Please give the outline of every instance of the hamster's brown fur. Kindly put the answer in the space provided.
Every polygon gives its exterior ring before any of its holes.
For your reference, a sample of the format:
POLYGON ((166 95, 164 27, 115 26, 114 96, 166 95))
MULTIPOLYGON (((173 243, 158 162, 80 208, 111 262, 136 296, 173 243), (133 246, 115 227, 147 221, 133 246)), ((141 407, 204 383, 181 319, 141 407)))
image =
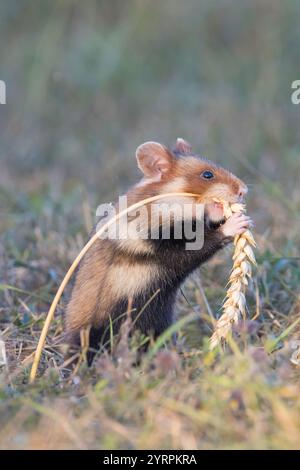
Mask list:
MULTIPOLYGON (((199 250, 191 251, 185 249, 185 239, 178 240, 174 238, 167 240, 120 240, 100 239, 90 248, 79 267, 72 293, 66 312, 66 331, 69 343, 75 345, 79 343, 80 328, 91 326, 90 341, 91 348, 97 349, 100 343, 104 344, 109 336, 109 318, 112 322, 116 333, 128 308, 128 299, 132 301, 132 317, 136 318, 135 327, 147 335, 159 336, 172 322, 176 294, 181 284, 188 275, 230 241, 222 231, 221 221, 211 221, 206 218, 203 247, 199 250)), ((172 192, 191 192, 199 195, 198 202, 207 203, 217 198, 233 202, 240 201, 247 192, 247 187, 241 180, 228 171, 210 161, 196 156, 187 142, 179 138, 173 151, 156 142, 148 142, 138 147, 136 154, 138 165, 145 177, 127 193, 129 205, 150 196, 172 192), (206 179, 200 176, 208 169, 215 176, 211 179, 206 179)))

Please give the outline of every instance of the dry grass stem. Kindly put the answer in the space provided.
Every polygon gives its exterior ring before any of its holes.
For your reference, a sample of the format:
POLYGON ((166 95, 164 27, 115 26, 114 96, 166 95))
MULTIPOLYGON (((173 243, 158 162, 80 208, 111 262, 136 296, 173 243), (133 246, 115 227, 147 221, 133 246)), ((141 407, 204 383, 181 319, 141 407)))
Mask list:
MULTIPOLYGON (((255 257, 252 248, 257 245, 249 229, 242 234, 235 237, 234 242, 233 267, 229 279, 227 293, 223 305, 223 313, 215 325, 215 330, 210 340, 210 345, 211 349, 215 348, 218 344, 225 340, 228 335, 231 331, 233 324, 237 324, 241 316, 245 316, 246 304, 245 292, 248 285, 248 280, 252 274, 251 265, 256 263, 255 257)), ((224 210, 224 214, 226 218, 231 217, 233 213, 246 211, 245 205, 236 203, 231 205, 226 202, 217 200, 217 202, 222 202, 224 210)))
POLYGON ((199 194, 182 192, 162 194, 146 198, 132 205, 120 212, 115 216, 113 217, 96 232, 87 243, 80 252, 70 267, 60 285, 51 305, 46 318, 39 340, 36 350, 33 363, 31 370, 29 379, 30 383, 34 382, 47 334, 54 316, 56 308, 66 286, 79 263, 83 257, 90 248, 99 238, 103 234, 115 223, 123 216, 136 209, 142 206, 164 198, 182 196, 187 197, 191 197, 199 199, 199 194))

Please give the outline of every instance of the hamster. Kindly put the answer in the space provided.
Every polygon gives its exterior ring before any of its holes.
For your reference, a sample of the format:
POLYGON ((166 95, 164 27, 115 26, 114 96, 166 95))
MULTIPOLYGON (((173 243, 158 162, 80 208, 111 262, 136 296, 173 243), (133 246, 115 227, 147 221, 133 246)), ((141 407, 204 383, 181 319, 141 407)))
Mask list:
MULTIPOLYGON (((136 149, 137 164, 144 177, 127 192, 128 206, 147 197, 174 192, 184 192, 195 193, 199 196, 192 202, 204 204, 204 244, 198 249, 186 249, 186 236, 175 237, 174 232, 176 217, 171 220, 170 236, 165 240, 160 234, 156 239, 130 239, 99 239, 88 251, 79 266, 70 300, 66 309, 65 326, 67 339, 72 349, 80 344, 80 330, 84 327, 90 327, 89 347, 92 352, 104 346, 109 342, 111 324, 113 327, 113 334, 117 333, 129 307, 134 327, 146 335, 156 338, 172 325, 177 292, 184 280, 197 268, 233 240, 234 235, 244 232, 252 222, 245 214, 236 214, 225 221, 221 203, 214 202, 214 198, 231 202, 242 202, 247 192, 246 184, 230 172, 210 161, 194 154, 190 144, 182 139, 177 139, 176 147, 172 150, 157 142, 145 142, 136 149)), ((191 202, 191 198, 179 197, 174 200, 180 203, 191 202)), ((190 217, 194 223, 194 211, 190 217)), ((92 361, 93 353, 88 356, 92 361)), ((159 223, 164 224, 161 218, 159 223)))

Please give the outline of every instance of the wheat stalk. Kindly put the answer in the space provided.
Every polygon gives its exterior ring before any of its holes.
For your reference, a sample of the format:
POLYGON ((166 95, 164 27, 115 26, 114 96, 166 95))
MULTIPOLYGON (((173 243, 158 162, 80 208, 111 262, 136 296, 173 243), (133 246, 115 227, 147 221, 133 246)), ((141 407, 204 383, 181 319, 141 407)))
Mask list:
MULTIPOLYGON (((210 349, 214 348, 227 337, 232 328, 233 324, 238 323, 240 316, 245 316, 246 305, 245 292, 248 285, 248 279, 252 276, 251 264, 257 265, 252 248, 257 245, 249 229, 243 233, 235 237, 234 242, 235 247, 233 257, 233 265, 229 279, 227 293, 223 305, 223 313, 215 325, 215 330, 210 340, 210 349)), ((232 216, 233 213, 246 211, 246 205, 237 203, 231 204, 224 201, 215 200, 223 204, 224 215, 226 219, 232 216)))

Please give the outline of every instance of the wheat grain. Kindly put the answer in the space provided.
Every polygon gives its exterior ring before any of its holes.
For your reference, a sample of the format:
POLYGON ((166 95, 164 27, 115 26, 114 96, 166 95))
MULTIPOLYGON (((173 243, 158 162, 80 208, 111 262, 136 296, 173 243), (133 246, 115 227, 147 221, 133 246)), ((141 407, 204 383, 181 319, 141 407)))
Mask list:
MULTIPOLYGON (((221 342, 225 340, 232 328, 233 324, 238 323, 240 317, 245 315, 246 305, 245 291, 248 284, 248 279, 252 276, 251 264, 256 264, 255 257, 252 248, 256 246, 255 241, 251 232, 248 230, 242 234, 235 237, 234 242, 233 267, 229 279, 227 293, 223 305, 223 312, 215 326, 215 330, 210 340, 210 348, 213 349, 221 342)), ((230 204, 223 201, 215 200, 223 204, 224 216, 228 219, 234 212, 245 212, 246 208, 244 204, 230 204)))

